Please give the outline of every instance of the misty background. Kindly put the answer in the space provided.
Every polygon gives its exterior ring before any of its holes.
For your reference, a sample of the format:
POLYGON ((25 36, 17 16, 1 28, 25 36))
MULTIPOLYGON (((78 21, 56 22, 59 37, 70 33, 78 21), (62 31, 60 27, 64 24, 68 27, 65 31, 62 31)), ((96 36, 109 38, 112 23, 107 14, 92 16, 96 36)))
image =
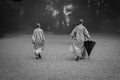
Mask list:
POLYGON ((21 31, 26 31, 24 32, 32 33, 33 29, 34 29, 37 22, 40 22, 44 31, 58 32, 63 33, 70 33, 73 28, 79 23, 79 19, 81 18, 85 20, 84 24, 90 33, 91 32, 102 32, 119 33, 120 31, 120 13, 119 9, 120 5, 120 1, 118 0, 0 0, 0 35, 2 36, 5 34, 21 31), (56 28, 55 21, 58 20, 59 22, 63 22, 61 21, 64 20, 64 15, 62 11, 64 5, 66 5, 67 4, 72 4, 74 7, 72 13, 69 17, 70 17, 70 25, 67 27, 61 23, 61 25, 59 24, 58 28, 56 28), (49 14, 51 14, 51 12, 46 9, 46 6, 52 4, 54 8, 55 8, 60 12, 57 18, 55 18, 49 14))

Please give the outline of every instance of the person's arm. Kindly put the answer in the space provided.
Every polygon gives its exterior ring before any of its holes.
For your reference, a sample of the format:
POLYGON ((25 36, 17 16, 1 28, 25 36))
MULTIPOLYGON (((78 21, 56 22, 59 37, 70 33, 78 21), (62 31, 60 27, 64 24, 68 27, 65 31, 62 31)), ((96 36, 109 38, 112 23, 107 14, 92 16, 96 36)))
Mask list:
POLYGON ((44 43, 46 41, 43 29, 42 31, 42 36, 44 43))
POLYGON ((88 31, 84 26, 84 30, 85 40, 90 40, 90 36, 88 31))
POLYGON ((34 30, 32 37, 32 42, 34 45, 35 41, 35 32, 34 30))

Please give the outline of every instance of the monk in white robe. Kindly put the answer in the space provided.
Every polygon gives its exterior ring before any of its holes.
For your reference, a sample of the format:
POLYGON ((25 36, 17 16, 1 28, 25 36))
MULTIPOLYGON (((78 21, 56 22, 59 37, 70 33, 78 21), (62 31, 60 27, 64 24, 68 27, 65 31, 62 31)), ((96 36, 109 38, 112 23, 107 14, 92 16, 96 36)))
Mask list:
POLYGON ((41 57, 41 53, 42 53, 44 48, 44 44, 46 40, 45 41, 45 36, 43 31, 40 27, 42 26, 38 23, 37 22, 37 27, 34 31, 32 37, 32 42, 34 45, 34 50, 36 57, 37 55, 36 59, 42 58, 41 57))
POLYGON ((90 36, 87 30, 83 24, 81 23, 83 23, 83 19, 80 19, 80 24, 76 26, 73 30, 70 35, 72 37, 73 43, 70 50, 73 51, 71 52, 77 55, 77 56, 76 60, 83 59, 85 58, 86 54, 86 50, 84 46, 84 42, 85 40, 89 40, 90 38, 90 36))

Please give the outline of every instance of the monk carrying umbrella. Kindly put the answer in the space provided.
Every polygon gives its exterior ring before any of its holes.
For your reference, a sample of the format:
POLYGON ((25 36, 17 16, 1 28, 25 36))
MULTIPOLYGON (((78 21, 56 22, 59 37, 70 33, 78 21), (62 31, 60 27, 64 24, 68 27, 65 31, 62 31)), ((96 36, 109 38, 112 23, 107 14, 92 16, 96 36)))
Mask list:
POLYGON ((88 49, 90 46, 89 47, 88 43, 90 41, 90 38, 89 32, 87 30, 83 24, 83 19, 80 19, 80 24, 76 26, 73 30, 70 35, 72 37, 73 43, 70 49, 73 54, 77 55, 76 61, 78 61, 80 59, 84 59, 86 56, 86 49, 88 53, 88 56, 90 56, 90 51, 92 50, 88 49), (89 41, 87 42, 84 41, 87 41, 88 39, 89 41), (86 47, 87 46, 87 49, 86 47))

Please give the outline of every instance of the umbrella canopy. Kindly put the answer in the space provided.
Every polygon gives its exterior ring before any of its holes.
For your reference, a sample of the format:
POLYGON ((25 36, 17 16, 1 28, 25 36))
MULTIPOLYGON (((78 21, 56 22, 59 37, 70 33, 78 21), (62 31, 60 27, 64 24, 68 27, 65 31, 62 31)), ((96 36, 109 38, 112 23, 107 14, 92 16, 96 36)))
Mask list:
POLYGON ((88 55, 89 57, 91 53, 96 43, 97 42, 90 40, 86 40, 88 41, 84 41, 84 45, 87 51, 88 55))

